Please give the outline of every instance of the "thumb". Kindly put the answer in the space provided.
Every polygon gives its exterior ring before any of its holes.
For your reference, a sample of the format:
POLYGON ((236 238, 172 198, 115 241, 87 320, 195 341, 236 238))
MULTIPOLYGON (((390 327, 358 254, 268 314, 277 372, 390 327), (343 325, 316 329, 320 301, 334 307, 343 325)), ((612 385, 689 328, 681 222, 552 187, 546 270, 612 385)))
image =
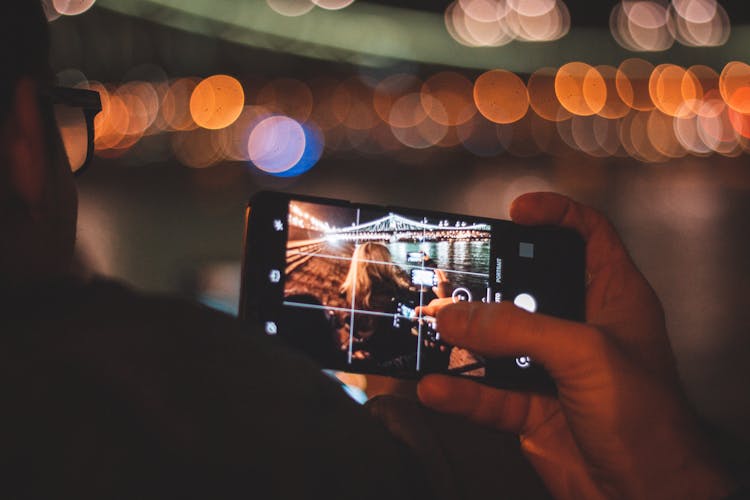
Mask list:
POLYGON ((566 383, 574 374, 592 369, 592 363, 601 363, 603 346, 601 332, 588 325, 527 312, 508 302, 489 304, 460 302, 443 307, 437 314, 437 328, 444 341, 489 357, 528 355, 544 366, 559 386, 566 383))

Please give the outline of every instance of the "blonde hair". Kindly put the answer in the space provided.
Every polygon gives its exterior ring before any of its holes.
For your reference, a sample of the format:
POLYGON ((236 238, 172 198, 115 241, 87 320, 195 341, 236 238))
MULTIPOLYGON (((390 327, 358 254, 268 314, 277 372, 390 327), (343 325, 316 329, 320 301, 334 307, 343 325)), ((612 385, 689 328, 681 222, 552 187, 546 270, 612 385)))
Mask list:
POLYGON ((345 294, 351 302, 353 289, 355 294, 355 302, 360 307, 369 308, 373 283, 391 283, 398 287, 409 288, 409 283, 401 269, 397 266, 391 263, 391 254, 386 246, 378 243, 367 242, 357 246, 353 254, 347 277, 341 287, 341 292, 345 294))

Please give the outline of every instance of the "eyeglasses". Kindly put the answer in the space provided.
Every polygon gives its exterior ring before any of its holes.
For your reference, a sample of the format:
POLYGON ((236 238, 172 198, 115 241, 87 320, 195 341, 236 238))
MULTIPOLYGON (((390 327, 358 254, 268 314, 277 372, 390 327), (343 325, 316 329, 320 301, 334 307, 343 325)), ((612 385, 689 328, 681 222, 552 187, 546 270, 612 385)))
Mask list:
POLYGON ((42 94, 49 99, 54 111, 54 116, 71 169, 74 174, 78 175, 86 169, 92 160, 94 151, 94 118, 102 109, 99 93, 91 90, 60 87, 50 87, 42 94))

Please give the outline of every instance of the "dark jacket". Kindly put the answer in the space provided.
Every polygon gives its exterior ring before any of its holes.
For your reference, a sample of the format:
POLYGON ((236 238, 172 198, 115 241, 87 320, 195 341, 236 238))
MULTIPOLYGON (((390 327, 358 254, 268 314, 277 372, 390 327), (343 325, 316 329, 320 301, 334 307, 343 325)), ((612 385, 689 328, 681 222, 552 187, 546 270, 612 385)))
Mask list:
POLYGON ((255 325, 245 325, 223 314, 180 300, 137 294, 105 280, 86 285, 70 281, 45 285, 27 293, 0 296, 0 469, 3 473, 2 498, 223 498, 287 498, 294 499, 343 498, 392 499, 428 497, 428 488, 414 466, 410 453, 361 407, 353 402, 313 364, 258 333, 255 325))

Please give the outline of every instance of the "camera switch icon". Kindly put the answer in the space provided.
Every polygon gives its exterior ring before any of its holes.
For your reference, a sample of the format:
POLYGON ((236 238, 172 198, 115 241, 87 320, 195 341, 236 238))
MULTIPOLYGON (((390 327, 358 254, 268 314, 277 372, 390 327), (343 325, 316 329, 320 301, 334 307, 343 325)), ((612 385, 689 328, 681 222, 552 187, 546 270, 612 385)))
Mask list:
POLYGON ((515 358, 515 362, 518 367, 522 369, 526 369, 530 367, 531 365, 531 357, 527 356, 522 356, 515 358))
POLYGON ((275 335, 278 333, 278 329, 276 323, 272 321, 269 321, 265 323, 265 331, 267 335, 275 335))
POLYGON ((279 270, 275 269, 272 269, 269 274, 269 279, 271 283, 279 283, 281 278, 281 274, 279 270))

